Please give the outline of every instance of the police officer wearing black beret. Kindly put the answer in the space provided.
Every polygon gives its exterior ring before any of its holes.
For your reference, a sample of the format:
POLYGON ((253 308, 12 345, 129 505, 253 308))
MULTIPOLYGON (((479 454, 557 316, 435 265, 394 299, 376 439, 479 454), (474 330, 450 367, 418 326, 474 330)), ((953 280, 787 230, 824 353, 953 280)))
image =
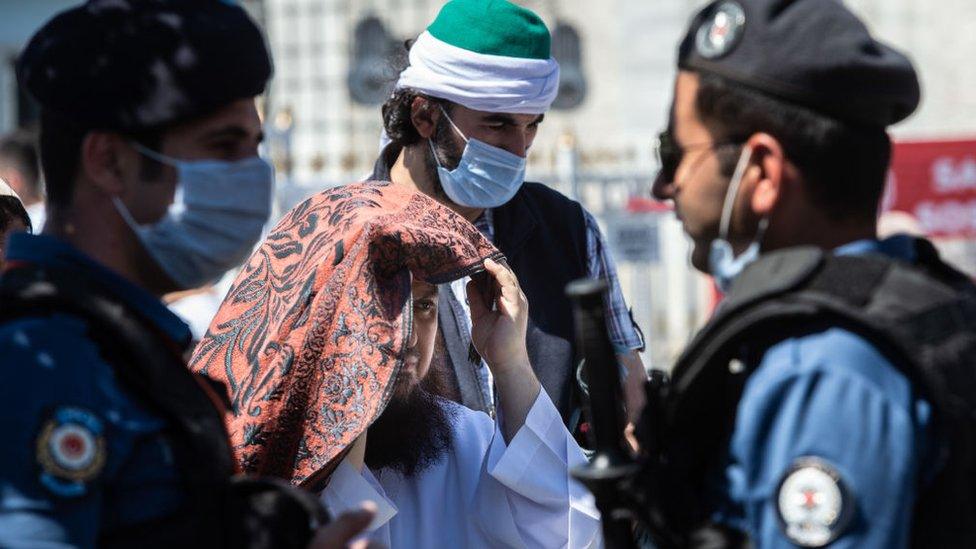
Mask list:
POLYGON ((650 523, 659 546, 730 545, 833 547, 976 547, 975 420, 976 402, 976 289, 967 278, 941 261, 930 242, 902 235, 880 241, 876 236, 876 219, 892 148, 885 128, 910 116, 921 100, 917 74, 906 56, 873 38, 860 20, 836 0, 718 0, 695 16, 681 45, 669 127, 660 137, 661 171, 652 190, 657 198, 670 201, 693 243, 692 265, 712 275, 726 295, 718 310, 679 359, 670 382, 651 390, 641 432, 648 457, 645 483, 650 523))
MULTIPOLYGON (((48 219, 43 235, 17 234, 11 240, 0 285, 0 429, 6 437, 0 457, 0 544, 4 547, 72 546, 167 547, 305 547, 323 516, 314 499, 277 482, 232 477, 236 470, 223 422, 227 406, 224 388, 188 371, 183 358, 190 341, 190 329, 159 300, 163 294, 207 285, 245 259, 270 216, 273 184, 272 167, 256 154, 263 134, 255 103, 272 74, 271 60, 259 28, 234 2, 213 0, 94 0, 56 15, 35 34, 17 62, 18 81, 41 106, 40 152, 47 185, 48 219)), ((341 531, 318 538, 321 543, 345 541, 370 521, 368 513, 339 524, 341 531)))

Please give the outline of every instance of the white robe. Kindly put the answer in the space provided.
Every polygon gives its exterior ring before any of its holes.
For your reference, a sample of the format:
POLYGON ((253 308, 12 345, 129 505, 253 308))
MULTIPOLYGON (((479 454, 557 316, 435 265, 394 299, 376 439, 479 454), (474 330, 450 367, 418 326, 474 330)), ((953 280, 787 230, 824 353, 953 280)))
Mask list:
POLYGON ((452 407, 456 412, 452 447, 440 460, 415 476, 407 479, 393 470, 372 471, 365 467, 361 473, 346 461, 340 463, 319 498, 334 516, 356 507, 367 499, 377 504, 378 511, 367 536, 391 549, 438 547, 531 547, 535 548, 594 547, 601 545, 599 514, 591 494, 569 476, 569 468, 586 463, 584 455, 563 424, 560 415, 545 392, 541 390, 522 427, 507 446, 498 425, 487 415, 444 400, 443 405, 452 407))

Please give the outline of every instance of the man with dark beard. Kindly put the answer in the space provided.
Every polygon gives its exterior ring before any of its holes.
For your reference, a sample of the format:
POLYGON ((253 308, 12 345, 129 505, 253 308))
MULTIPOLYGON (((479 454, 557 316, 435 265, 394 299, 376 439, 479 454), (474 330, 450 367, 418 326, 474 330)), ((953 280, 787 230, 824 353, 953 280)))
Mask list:
MULTIPOLYGON (((401 375, 395 384, 392 398, 383 413, 370 427, 365 438, 365 464, 372 470, 392 470, 406 477, 413 477, 443 456, 449 449, 454 440, 451 423, 456 419, 457 411, 437 396, 446 393, 445 371, 428 365, 425 376, 418 382, 413 375, 401 375)), ((436 310, 437 287, 416 280, 413 284, 414 314, 414 331, 426 333, 429 329, 429 313, 436 310)), ((408 364, 419 364, 423 358, 415 346, 408 351, 406 360, 408 364)))
POLYGON ((333 515, 359 507, 364 500, 376 503, 377 515, 368 529, 370 539, 391 547, 586 547, 598 543, 599 516, 588 493, 570 479, 569 469, 586 461, 531 368, 525 343, 528 315, 526 298, 499 251, 463 218, 424 195, 398 185, 371 182, 336 188, 316 195, 287 214, 246 264, 192 358, 191 367, 227 383, 236 413, 229 421, 232 443, 244 471, 278 476, 316 492, 333 515), (493 373, 499 404, 496 419, 436 396, 438 379, 429 376, 438 324, 436 285, 472 276, 468 289, 473 344, 493 373))

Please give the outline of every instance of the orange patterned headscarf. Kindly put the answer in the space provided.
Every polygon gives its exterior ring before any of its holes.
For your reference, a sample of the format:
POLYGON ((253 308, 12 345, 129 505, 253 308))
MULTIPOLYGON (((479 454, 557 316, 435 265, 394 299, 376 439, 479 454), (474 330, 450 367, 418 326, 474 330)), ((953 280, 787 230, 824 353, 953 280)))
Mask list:
POLYGON ((246 473, 276 476, 300 484, 328 465, 382 413, 392 393, 412 327, 411 275, 433 284, 448 282, 481 270, 485 258, 499 259, 502 255, 471 223, 427 197, 392 184, 372 182, 340 187, 317 194, 287 213, 246 263, 190 361, 191 368, 227 384, 235 412, 228 425, 236 455, 246 473))

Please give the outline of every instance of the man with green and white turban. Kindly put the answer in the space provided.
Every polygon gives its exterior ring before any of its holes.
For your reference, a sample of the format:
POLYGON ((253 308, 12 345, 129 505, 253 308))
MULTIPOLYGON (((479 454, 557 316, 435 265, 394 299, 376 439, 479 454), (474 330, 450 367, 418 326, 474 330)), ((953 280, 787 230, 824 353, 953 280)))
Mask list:
MULTIPOLYGON (((609 279, 611 287, 607 308, 608 330, 625 373, 626 404, 631 415, 643 405, 644 371, 639 354, 644 344, 621 293, 613 262, 594 218, 576 202, 541 184, 524 181, 526 156, 544 116, 558 93, 559 67, 550 51, 551 34, 536 13, 505 0, 452 0, 446 3, 430 26, 409 46, 409 64, 401 73, 394 92, 383 108, 385 138, 389 140, 377 161, 371 178, 409 186, 429 195, 474 223, 505 255, 530 303, 530 321, 527 342, 533 368, 570 431, 575 433, 580 423, 580 393, 574 366, 575 354, 571 307, 562 290, 570 280, 585 277, 609 279)), ((445 370, 454 374, 451 397, 470 408, 494 414, 496 397, 492 376, 470 344, 470 324, 463 279, 441 289, 438 304, 445 370)))

